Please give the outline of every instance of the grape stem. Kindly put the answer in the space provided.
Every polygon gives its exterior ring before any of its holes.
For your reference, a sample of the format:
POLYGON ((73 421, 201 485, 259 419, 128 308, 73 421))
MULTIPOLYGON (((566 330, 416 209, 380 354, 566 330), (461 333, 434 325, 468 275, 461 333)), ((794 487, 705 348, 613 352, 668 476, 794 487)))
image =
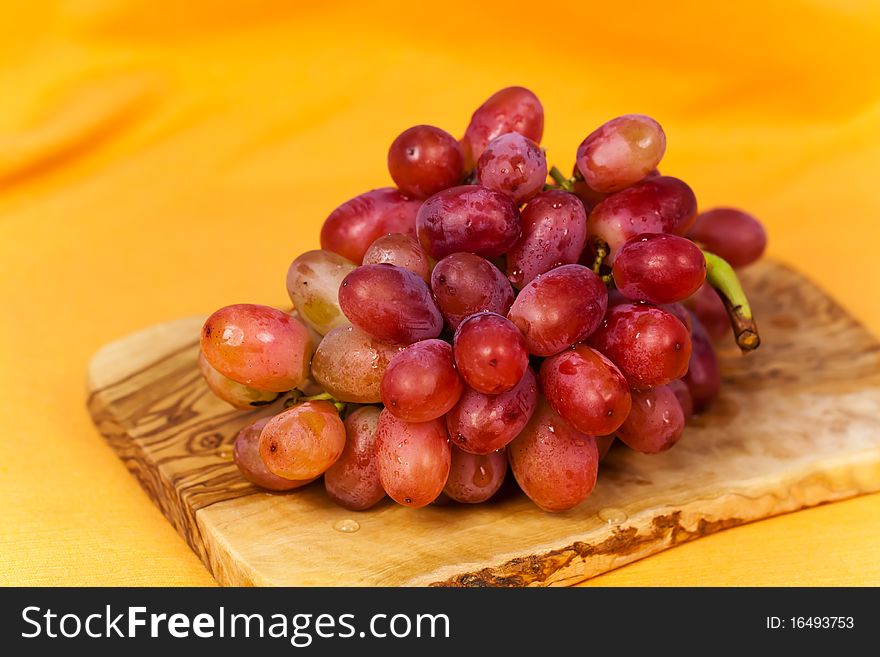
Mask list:
POLYGON ((573 179, 566 177, 556 166, 552 166, 549 172, 549 175, 560 188, 566 191, 571 192, 573 189, 573 179))
POLYGON ((345 403, 338 400, 329 393, 325 392, 309 396, 303 396, 300 390, 292 390, 291 397, 286 400, 284 404, 285 408, 289 408, 297 404, 312 401, 328 401, 332 403, 340 413, 344 411, 346 407, 345 403))
POLYGON ((592 267, 594 274, 601 275, 601 268, 605 259, 608 255, 609 251, 609 247, 607 243, 598 238, 594 238, 594 245, 596 253, 592 267))
POLYGON ((756 322, 753 317, 750 305, 734 270, 723 258, 704 250, 707 268, 706 280, 716 291, 724 303, 733 328, 737 344, 744 354, 759 347, 761 342, 756 322))

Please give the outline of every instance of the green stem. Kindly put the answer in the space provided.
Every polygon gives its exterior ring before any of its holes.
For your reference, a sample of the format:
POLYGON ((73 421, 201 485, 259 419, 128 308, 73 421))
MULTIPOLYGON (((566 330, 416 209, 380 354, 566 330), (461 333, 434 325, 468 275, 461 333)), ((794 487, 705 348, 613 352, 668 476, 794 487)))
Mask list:
POLYGON ((557 167, 553 166, 549 172, 550 177, 554 180, 561 189, 571 192, 573 188, 572 180, 564 175, 557 167))
POLYGON ((716 291, 724 303, 733 328, 737 344, 744 353, 756 349, 760 344, 760 336, 747 298, 733 268, 724 259, 710 252, 703 251, 706 260, 707 270, 706 280, 716 291))
POLYGON ((609 248, 608 244, 599 238, 593 238, 596 253, 592 267, 593 271, 598 275, 601 275, 601 269, 605 259, 609 253, 609 248))

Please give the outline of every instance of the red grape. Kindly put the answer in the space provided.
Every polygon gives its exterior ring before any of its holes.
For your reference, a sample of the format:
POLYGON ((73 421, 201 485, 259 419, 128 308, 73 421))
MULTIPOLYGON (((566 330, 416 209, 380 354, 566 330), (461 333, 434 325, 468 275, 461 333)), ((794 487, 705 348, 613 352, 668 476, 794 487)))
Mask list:
POLYGON ((377 238, 388 233, 402 233, 415 235, 415 219, 422 201, 405 197, 398 190, 388 187, 370 191, 353 198, 339 206, 328 216, 323 225, 320 237, 321 248, 336 253, 359 265, 367 249, 377 238))
POLYGON ((415 237, 400 233, 390 233, 379 238, 370 245, 363 258, 363 264, 389 264, 397 266, 412 272, 427 282, 430 282, 430 259, 415 237))
POLYGON ((340 456, 345 444, 345 428, 334 406, 327 401, 308 401, 296 405, 274 417, 262 428, 259 441, 259 454, 269 471, 281 477, 297 480, 312 479, 324 473, 340 456))
POLYGON ((610 196, 593 208, 588 219, 588 232, 590 236, 599 238, 609 245, 610 251, 607 261, 609 265, 613 264, 616 253, 628 239, 643 233, 667 233, 683 235, 691 225, 696 215, 696 199, 690 187, 679 179, 666 176, 659 176, 645 180, 610 196))
POLYGON ((574 507, 589 496, 595 486, 598 469, 598 451, 595 438, 581 433, 569 426, 543 399, 529 422, 507 449, 512 471, 521 489, 541 509, 552 512, 564 511, 574 507))
POLYGON ((460 448, 473 454, 487 454, 505 446, 522 430, 534 411, 538 396, 536 379, 532 369, 528 368, 520 381, 512 390, 496 395, 487 395, 466 387, 460 400, 446 416, 447 425, 451 441, 460 448))
POLYGON ((250 482, 264 489, 275 491, 286 491, 296 489, 314 481, 314 478, 303 480, 292 480, 281 477, 269 471, 259 454, 259 443, 261 431, 271 418, 267 417, 258 420, 240 430, 233 446, 233 460, 244 477, 250 482))
POLYGON ((414 343, 395 356, 388 365, 382 378, 381 389, 382 401, 388 411, 403 420, 410 422, 424 422, 444 416, 458 401, 463 391, 463 385, 454 365, 452 346, 441 340, 433 339, 414 343))
POLYGON ((655 454, 671 448, 679 439, 683 433, 685 422, 684 413, 673 390, 665 385, 648 390, 632 392, 632 406, 629 416, 617 432, 618 438, 631 448, 646 454, 655 454))
POLYGON ((377 428, 375 448, 380 482, 387 494, 400 504, 416 508, 425 506, 433 501, 442 492, 449 474, 451 457, 450 448, 445 426, 441 420, 419 423, 409 423, 398 418, 385 409, 380 415, 377 428))
POLYGON ((380 409, 374 406, 365 406, 355 410, 345 419, 346 443, 339 459, 325 472, 324 481, 326 492, 333 501, 350 510, 361 511, 373 506, 386 496, 379 479, 378 468, 375 450, 376 432, 380 409))
POLYGON ((517 328, 506 318, 494 313, 485 312, 473 315, 462 322, 457 328, 454 338, 454 349, 455 363, 463 379, 471 388, 486 394, 498 394, 512 389, 522 378, 529 364, 528 353, 524 338, 517 328))
POLYGON ((580 265, 572 264, 559 267, 537 277, 523 288, 511 307, 508 316, 524 335, 530 353, 540 356, 552 355, 589 336, 601 323, 607 307, 607 290, 602 280, 589 269, 580 265))
POLYGON ((684 375, 687 369, 692 347, 690 336, 685 326, 671 314, 656 307, 632 304, 623 304, 610 309, 602 325, 589 340, 589 344, 604 354, 618 367, 632 387, 640 389, 663 385, 684 375))
POLYGON ((498 268, 483 258, 470 253, 461 252, 449 255, 438 262, 433 271, 431 278, 431 285, 435 298, 446 321, 454 329, 467 317, 477 312, 488 311, 506 315, 514 299, 514 293, 509 282, 498 268))
POLYGON ((583 344, 579 344, 547 359, 542 363, 539 374, 541 387, 549 403, 575 430, 592 436, 612 434, 621 425, 628 415, 631 403, 629 387, 624 377, 615 365, 600 353, 583 344))
POLYGON ((290 315, 274 308, 253 304, 237 304, 222 308, 211 315, 206 321, 202 329, 200 341, 202 351, 208 363, 223 376, 250 387, 265 391, 281 392, 290 390, 298 385, 308 377, 309 364, 314 346, 306 327, 290 315))
POLYGON ((210 365, 202 352, 200 350, 198 360, 199 367, 206 383, 213 394, 239 410, 251 410, 255 407, 262 406, 272 402, 278 397, 279 393, 254 389, 226 377, 219 372, 210 365))
POLYGON ((675 235, 656 233, 638 235, 628 240, 617 252, 612 271, 616 286, 625 297, 635 301, 644 301, 655 304, 673 303, 687 298, 699 288, 706 276, 706 261, 700 249, 690 240, 675 235))
POLYGON ((322 335, 339 326, 343 326, 349 323, 339 307, 338 298, 339 286, 346 275, 356 268, 355 264, 332 251, 314 250, 302 254, 293 261, 288 270, 286 281, 288 293, 303 322, 322 335))
MULTIPOLYGON (((681 321, 690 335, 692 331, 692 315, 682 303, 675 302, 677 303, 664 304, 660 306, 660 308, 671 314, 681 321)), ((624 299, 621 303, 628 303, 630 302, 624 299)), ((622 294, 620 299, 623 299, 622 294)), ((611 305, 609 301, 609 307, 611 305)))
POLYGON ((480 157, 477 166, 477 176, 481 185, 507 195, 518 205, 526 202, 541 191, 547 178, 548 169, 545 155, 537 143, 515 132, 511 132, 500 136, 490 142, 480 157))
POLYGON ((428 198, 419 210, 416 221, 418 237, 424 249, 437 260, 456 252, 467 251, 490 259, 503 254, 519 239, 521 229, 519 212, 515 203, 505 195, 478 185, 463 185, 444 190, 428 198))
POLYGON ((688 299, 684 303, 685 307, 690 308, 694 314, 700 321, 713 340, 721 340, 732 334, 731 322, 725 306, 719 294, 707 281, 688 299))
POLYGON ((741 268, 759 259, 766 248, 767 236, 763 225, 752 216, 740 210, 732 208, 716 208, 699 214, 687 235, 691 239, 703 245, 706 250, 719 256, 728 262, 733 268, 741 268))
POLYGON ((540 101, 530 90, 520 87, 508 87, 495 93, 474 112, 461 143, 465 157, 465 166, 468 171, 473 168, 488 144, 497 137, 505 133, 516 132, 539 144, 543 135, 544 113, 540 101))
POLYGON ((443 318, 426 283, 414 273, 393 265, 380 264, 360 266, 345 277, 339 291, 340 307, 351 322, 378 340, 406 344, 425 339, 436 338, 443 328, 443 318))
MULTIPOLYGON (((682 409, 685 422, 694 415, 694 403, 689 389, 685 382, 681 379, 677 379, 672 381, 667 385, 674 393, 682 409)), ((696 339, 694 343, 696 350, 696 339)), ((692 351, 692 359, 694 352, 692 351)))
POLYGON ((589 186, 584 180, 575 166, 575 180, 572 186, 572 192, 580 199, 588 213, 603 200, 608 197, 608 194, 596 191, 589 186))
POLYGON ((693 348, 690 358, 688 371, 683 379, 691 395, 693 407, 697 412, 701 411, 718 395, 721 385, 720 370, 715 351, 708 334, 699 320, 695 317, 693 321, 693 348))
POLYGON ((577 263, 586 243, 586 214, 583 204, 572 194, 558 190, 549 190, 538 195, 530 201, 521 213, 522 225, 522 235, 507 254, 507 274, 513 284, 521 288, 537 276, 561 265, 577 263))
POLYGON ((394 140, 388 152, 388 167, 392 178, 402 193, 415 198, 425 198, 437 192, 460 183, 464 176, 464 158, 460 145, 452 135, 436 127, 427 125, 419 125, 407 129, 394 140))
POLYGON ((484 455, 471 454, 451 445, 451 466, 448 478, 443 492, 452 499, 461 503, 480 503, 486 501, 494 495, 504 481, 508 466, 506 453, 503 449, 484 455))
POLYGON ((577 166, 587 184, 594 190, 604 193, 619 191, 645 178, 657 165, 663 157, 666 146, 666 138, 662 128, 654 119, 644 115, 632 114, 618 117, 607 122, 589 135, 580 145, 577 152, 577 166))

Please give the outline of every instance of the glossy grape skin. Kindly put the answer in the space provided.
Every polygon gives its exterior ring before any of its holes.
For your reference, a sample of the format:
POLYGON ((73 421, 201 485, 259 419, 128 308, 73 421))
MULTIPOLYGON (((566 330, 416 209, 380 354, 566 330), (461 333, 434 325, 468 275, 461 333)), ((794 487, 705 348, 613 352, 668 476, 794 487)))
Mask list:
MULTIPOLYGON (((675 303, 665 304, 658 306, 662 309, 676 317, 685 327, 690 335, 692 331, 692 314, 682 303, 676 302, 675 303)), ((621 296, 621 303, 631 303, 621 296)), ((609 307, 611 305, 609 301, 609 307)))
POLYGON ((513 388, 522 378, 529 364, 529 357, 524 338, 517 328, 506 318, 498 314, 485 312, 473 315, 462 322, 458 327, 454 336, 454 353, 456 366, 463 379, 471 388, 486 394, 499 394, 513 388))
POLYGON ((320 240, 322 249, 332 251, 355 263, 360 264, 367 249, 377 238, 388 233, 402 233, 415 235, 415 224, 416 216, 422 201, 406 197, 394 188, 388 187, 369 191, 347 201, 335 209, 326 219, 321 229, 320 240))
POLYGON ((543 399, 529 422, 507 449, 510 465, 517 482, 525 494, 540 508, 549 512, 560 512, 573 508, 589 496, 596 484, 599 457, 595 438, 576 431, 561 418, 543 399))
POLYGON ((404 344, 438 337, 443 327, 443 318, 425 281, 410 271, 388 264, 360 266, 346 276, 339 289, 339 302, 344 313, 351 322, 378 340, 404 344))
POLYGON ((734 208, 716 208, 699 214, 687 234, 689 238, 703 245, 706 250, 719 256, 728 262, 733 268, 741 268, 756 261, 763 255, 767 242, 766 232, 762 224, 750 214, 734 208))
POLYGON ((584 339, 596 330, 601 323, 607 307, 607 290, 602 280, 589 269, 580 265, 572 264, 559 267, 537 277, 522 289, 508 313, 508 317, 523 334, 530 353, 539 356, 550 356, 584 339))
POLYGON ((363 258, 363 264, 389 264, 397 266, 412 272, 428 283, 430 279, 430 258, 415 237, 400 233, 390 233, 380 237, 370 245, 363 258))
POLYGON ((641 389, 664 385, 684 375, 687 369, 692 347, 691 338, 685 326, 671 314, 656 307, 633 304, 621 304, 609 310, 602 325, 589 339, 589 344, 609 358, 623 373, 631 387, 641 389))
POLYGON ((214 395, 239 410, 252 410, 256 407, 262 406, 272 402, 278 397, 279 393, 258 390, 239 383, 224 376, 210 365, 201 350, 198 359, 199 368, 208 387, 214 395))
POLYGON ((706 330, 713 340, 719 341, 731 335, 732 331, 731 322, 723 301, 714 288, 705 282, 691 297, 684 302, 685 307, 690 309, 706 330))
POLYGON ((459 143, 453 136, 437 127, 426 125, 417 125, 406 130, 393 141, 388 153, 388 166, 391 177, 402 193, 413 198, 425 198, 441 190, 460 184, 464 176, 464 157, 459 143))
POLYGON ((617 437, 632 449, 647 454, 655 454, 669 449, 679 440, 684 430, 685 422, 684 413, 673 390, 668 386, 659 386, 649 390, 631 392, 633 399, 630 415, 617 432, 617 437))
POLYGON ((410 422, 426 422, 443 416, 457 403, 463 391, 464 386, 454 365, 452 346, 441 340, 433 339, 415 343, 407 347, 394 357, 385 370, 381 384, 382 401, 388 411, 403 420, 410 422))
POLYGON ((679 179, 666 176, 658 176, 643 181, 610 196, 594 207, 589 216, 587 227, 589 236, 601 238, 610 248, 610 253, 606 260, 607 265, 613 265, 617 252, 627 240, 644 233, 668 233, 683 236, 695 219, 697 207, 696 197, 690 187, 679 179))
POLYGON ((618 117, 607 122, 590 134, 580 145, 577 152, 577 167, 589 187, 601 193, 615 192, 641 181, 657 166, 665 153, 666 139, 663 129, 654 119, 643 115, 631 114, 618 117))
POLYGON ((324 483, 327 494, 337 504, 352 511, 363 511, 373 506, 385 497, 385 492, 379 480, 375 449, 376 433, 380 409, 374 406, 363 406, 352 412, 345 420, 346 444, 339 458, 324 474, 324 483))
POLYGON ((572 194, 558 190, 549 190, 536 195, 521 212, 522 235, 507 254, 507 272, 509 280, 518 287, 522 287, 536 277, 560 265, 577 263, 586 243, 586 214, 583 204, 572 194))
POLYGON ((511 132, 500 136, 489 143, 479 158, 477 165, 477 175, 480 185, 507 195, 518 205, 525 203, 541 191, 547 178, 548 170, 545 155, 537 143, 515 132, 511 132))
POLYGON ((515 203, 508 196, 479 185, 463 185, 444 190, 428 198, 419 209, 416 221, 418 237, 425 251, 438 261, 453 253, 465 251, 487 258, 494 258, 507 252, 520 236, 521 228, 519 211, 515 203))
POLYGON ((507 87, 495 93, 474 112, 461 142, 464 155, 466 170, 472 170, 487 146, 495 138, 506 133, 516 132, 539 144, 543 135, 544 119, 543 107, 534 93, 522 87, 507 87))
POLYGON ((475 313, 485 311, 506 315, 514 300, 514 293, 509 282, 501 271, 485 259, 470 253, 460 252, 448 256, 437 263, 431 275, 431 286, 436 300, 447 323, 454 329, 466 318, 475 313))
POLYGON ((618 250, 612 271, 615 284, 622 295, 634 301, 642 301, 660 305, 672 303, 685 299, 694 293, 704 281, 706 276, 706 262, 701 250, 691 240, 675 235, 658 233, 654 234, 641 234, 630 239, 618 250))
POLYGON ((344 425, 333 405, 325 401, 308 401, 296 405, 271 418, 261 431, 259 442, 259 454, 269 471, 281 477, 297 480, 311 479, 320 476, 338 459, 343 450, 346 438, 344 425))
POLYGON ((224 307, 212 314, 203 325, 200 338, 201 349, 208 363, 223 376, 255 389, 274 392, 283 392, 293 389, 308 377, 309 362, 314 348, 308 331, 302 323, 290 315, 274 308, 253 304, 238 304, 224 307))
POLYGON ((515 438, 528 421, 534 411, 538 396, 537 382, 533 371, 529 367, 521 380, 512 390, 496 395, 486 395, 470 388, 465 389, 459 402, 447 413, 446 420, 450 439, 454 445, 468 452, 476 454, 487 454, 502 448, 515 438))
POLYGON ((255 485, 267 490, 278 491, 288 491, 304 486, 312 482, 314 478, 303 480, 292 480, 281 477, 269 471, 259 454, 259 444, 261 431, 272 417, 265 417, 241 429, 233 445, 233 460, 244 478, 255 485))
POLYGON ((597 436, 595 437, 598 453, 598 457, 600 462, 606 457, 615 441, 615 436, 610 435, 608 436, 597 436))
POLYGON ((451 459, 450 447, 444 423, 440 419, 422 423, 410 423, 399 419, 386 409, 381 412, 376 433, 375 450, 380 481, 387 494, 400 504, 415 508, 423 507, 435 500, 443 490, 449 474, 451 459))
POLYGON ((694 410, 698 412, 704 410, 719 393, 721 386, 720 368, 714 348, 708 334, 699 319, 693 318, 693 347, 687 372, 683 379, 690 393, 694 410))
POLYGON ((589 435, 609 435, 618 429, 629 413, 631 402, 629 387, 623 375, 611 361, 598 352, 584 344, 580 344, 547 359, 542 363, 539 373, 541 388, 552 408, 576 430, 589 435))
POLYGON ((484 455, 471 454, 451 445, 451 465, 449 475, 443 492, 450 498, 458 502, 471 504, 484 502, 493 496, 503 483, 507 470, 508 464, 506 452, 501 450, 484 455))
POLYGON ((312 363, 312 376, 321 387, 339 401, 358 403, 377 403, 381 401, 381 382, 385 371, 390 361, 403 349, 404 345, 383 342, 372 337, 357 327, 345 326, 333 330, 325 336, 315 353, 312 363))
POLYGON ((350 323, 341 311, 338 301, 338 289, 344 277, 357 267, 354 263, 331 251, 321 250, 314 250, 303 253, 292 262, 287 273, 286 282, 288 294, 302 321, 322 336, 332 329, 350 323))
MULTIPOLYGON (((694 404, 692 396, 688 387, 682 379, 677 379, 672 381, 667 385, 674 393, 682 409, 684 418, 686 423, 694 414, 694 404)), ((692 357, 693 359, 693 350, 692 357)))

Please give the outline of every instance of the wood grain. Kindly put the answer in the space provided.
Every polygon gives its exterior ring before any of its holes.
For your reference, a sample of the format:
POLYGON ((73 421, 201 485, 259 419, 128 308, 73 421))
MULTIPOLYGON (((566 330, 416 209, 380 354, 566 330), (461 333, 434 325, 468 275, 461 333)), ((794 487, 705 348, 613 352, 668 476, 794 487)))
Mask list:
POLYGON ((103 348, 90 363, 88 407, 98 428, 149 495, 223 585, 382 585, 539 586, 572 584, 700 536, 765 517, 880 490, 880 343, 823 293, 797 273, 771 262, 750 267, 744 277, 765 341, 760 351, 743 359, 732 345, 722 350, 723 393, 709 413, 693 421, 675 450, 654 457, 615 448, 601 466, 599 483, 591 498, 575 509, 555 516, 541 512, 512 487, 505 487, 493 502, 475 507, 456 505, 413 510, 386 503, 359 515, 334 506, 325 496, 321 482, 287 494, 264 493, 242 480, 231 461, 231 444, 238 429, 272 407, 248 414, 232 411, 208 392, 196 368, 197 336, 203 318, 189 318, 147 329, 103 348), (333 525, 344 519, 355 519, 361 526, 355 533, 339 533, 333 525))

